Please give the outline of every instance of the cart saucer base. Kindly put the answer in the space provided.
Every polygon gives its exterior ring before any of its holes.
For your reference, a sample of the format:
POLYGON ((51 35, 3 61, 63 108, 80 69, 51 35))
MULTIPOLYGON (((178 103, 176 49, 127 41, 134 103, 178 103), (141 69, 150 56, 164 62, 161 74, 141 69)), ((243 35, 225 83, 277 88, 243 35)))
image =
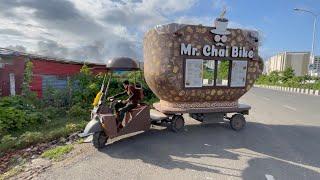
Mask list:
POLYGON ((251 108, 249 105, 244 104, 240 104, 236 107, 230 107, 208 108, 168 108, 163 105, 162 107, 160 103, 156 103, 153 105, 155 109, 150 111, 151 124, 155 125, 162 126, 170 127, 172 131, 177 132, 182 130, 185 123, 184 121, 183 114, 189 114, 190 117, 198 121, 203 122, 222 122, 225 120, 230 120, 230 125, 232 129, 237 131, 242 129, 246 126, 246 121, 244 115, 248 115, 251 108), (228 115, 229 113, 233 115, 230 118, 228 115))

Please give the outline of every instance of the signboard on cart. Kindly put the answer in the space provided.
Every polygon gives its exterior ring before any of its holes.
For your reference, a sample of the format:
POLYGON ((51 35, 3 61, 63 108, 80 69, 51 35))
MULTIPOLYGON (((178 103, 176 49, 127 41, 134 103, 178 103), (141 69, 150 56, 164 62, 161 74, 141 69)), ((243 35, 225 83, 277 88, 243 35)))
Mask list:
POLYGON ((230 86, 233 87, 244 87, 246 84, 247 65, 247 61, 243 61, 236 60, 232 61, 231 82, 230 86))
POLYGON ((186 87, 202 87, 202 65, 203 61, 200 59, 186 59, 186 63, 185 84, 186 87))

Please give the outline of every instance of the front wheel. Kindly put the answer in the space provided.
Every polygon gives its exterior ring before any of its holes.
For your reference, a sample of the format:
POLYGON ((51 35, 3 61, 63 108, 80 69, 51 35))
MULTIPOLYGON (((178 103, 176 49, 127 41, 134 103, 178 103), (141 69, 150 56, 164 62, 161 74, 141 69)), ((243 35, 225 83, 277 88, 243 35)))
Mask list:
POLYGON ((177 132, 181 131, 184 127, 184 123, 185 124, 183 116, 179 115, 174 115, 172 118, 171 125, 171 129, 173 132, 177 132))
POLYGON ((100 132, 95 132, 93 135, 93 139, 92 141, 95 148, 100 149, 104 147, 106 143, 108 138, 104 132, 105 131, 98 131, 100 132))

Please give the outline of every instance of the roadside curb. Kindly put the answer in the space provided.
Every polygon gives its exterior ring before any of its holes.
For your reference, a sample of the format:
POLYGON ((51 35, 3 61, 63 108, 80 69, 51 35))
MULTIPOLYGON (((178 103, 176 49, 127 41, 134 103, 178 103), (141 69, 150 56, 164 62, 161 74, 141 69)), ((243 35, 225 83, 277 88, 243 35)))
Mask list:
POLYGON ((264 88, 276 90, 289 92, 303 94, 318 96, 320 96, 320 92, 319 90, 309 89, 298 88, 286 87, 278 86, 262 85, 254 85, 254 87, 264 88))

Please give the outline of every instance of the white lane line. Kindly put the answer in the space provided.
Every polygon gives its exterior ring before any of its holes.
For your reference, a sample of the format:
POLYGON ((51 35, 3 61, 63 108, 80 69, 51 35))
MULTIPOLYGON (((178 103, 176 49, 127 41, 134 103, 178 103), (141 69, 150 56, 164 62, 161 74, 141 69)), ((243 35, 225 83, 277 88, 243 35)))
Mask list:
POLYGON ((273 176, 268 174, 265 174, 266 179, 269 180, 275 180, 273 176))
POLYGON ((262 98, 265 100, 270 101, 272 99, 265 97, 262 98))
POLYGON ((297 111, 297 109, 293 107, 286 105, 281 105, 284 107, 293 111, 297 111))

